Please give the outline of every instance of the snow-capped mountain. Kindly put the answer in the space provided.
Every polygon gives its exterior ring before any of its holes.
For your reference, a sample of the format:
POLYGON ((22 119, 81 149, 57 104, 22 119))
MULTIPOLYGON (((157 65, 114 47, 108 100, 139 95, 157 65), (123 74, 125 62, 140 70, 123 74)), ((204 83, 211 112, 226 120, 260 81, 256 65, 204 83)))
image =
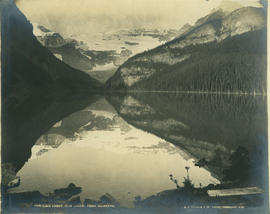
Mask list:
POLYGON ((192 26, 187 25, 183 27, 182 34, 173 40, 152 50, 137 55, 131 58, 120 67, 113 77, 107 81, 107 87, 127 88, 131 87, 144 90, 184 90, 231 91, 244 91, 257 90, 261 92, 265 91, 265 71, 266 67, 265 48, 265 42, 266 16, 262 8, 244 7, 229 13, 225 12, 221 9, 214 11, 210 14, 200 19, 192 26), (244 60, 246 62, 240 63, 244 60), (250 62, 253 62, 250 66, 250 62))
POLYGON ((198 20, 193 27, 180 38, 176 41, 169 47, 176 48, 183 48, 190 45, 194 45, 206 43, 214 41, 221 41, 230 36, 233 36, 243 34, 243 33, 253 31, 264 28, 266 25, 266 21, 265 16, 262 10, 258 8, 250 7, 247 7, 238 9, 227 15, 222 9, 218 10, 198 20))
POLYGON ((85 72, 102 82, 105 82, 108 78, 112 76, 119 66, 123 63, 130 57, 145 50, 156 47, 161 44, 174 38, 178 33, 178 31, 170 29, 171 30, 164 30, 132 29, 123 29, 115 31, 100 33, 90 38, 84 38, 83 36, 72 34, 69 38, 65 38, 57 32, 54 32, 43 26, 37 24, 33 24, 33 32, 41 44, 46 47, 59 59, 63 61, 72 67, 85 72))

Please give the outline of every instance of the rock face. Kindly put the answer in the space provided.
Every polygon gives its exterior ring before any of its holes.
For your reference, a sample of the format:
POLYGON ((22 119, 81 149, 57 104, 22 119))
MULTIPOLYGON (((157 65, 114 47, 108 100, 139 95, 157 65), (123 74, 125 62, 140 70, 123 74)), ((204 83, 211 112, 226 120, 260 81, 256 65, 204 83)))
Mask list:
POLYGON ((64 40, 60 34, 56 33, 51 33, 53 34, 46 34, 42 39, 41 37, 40 41, 44 42, 44 46, 47 47, 52 48, 56 47, 60 47, 66 44, 65 40, 64 40))
POLYGON ((14 166, 16 172, 19 170, 31 155, 31 148, 35 142, 42 134, 63 117, 88 105, 94 100, 93 96, 89 96, 89 92, 99 90, 101 86, 99 82, 93 79, 88 75, 78 70, 72 68, 59 60, 48 50, 39 43, 32 32, 33 28, 26 18, 18 9, 14 4, 5 8, 2 15, 2 116, 2 163, 9 163, 14 166))
POLYGON ((93 59, 89 56, 83 53, 84 51, 79 48, 81 44, 77 41, 73 39, 64 39, 60 34, 56 32, 52 32, 52 31, 42 26, 35 24, 33 24, 33 30, 34 34, 38 40, 43 46, 47 48, 58 58, 62 61, 74 68, 83 71, 88 71, 92 69, 95 65, 93 59))
MULTIPOLYGON (((73 38, 63 38, 61 35, 35 23, 33 25, 33 30, 34 34, 38 40, 43 46, 47 48, 59 59, 74 68, 82 71, 101 82, 105 82, 109 77, 111 77, 116 70, 118 66, 128 59, 132 52, 124 47, 119 53, 115 50, 108 50, 104 46, 105 50, 94 50, 90 49, 87 42, 83 41, 79 41, 73 38)), ((133 45, 133 43, 126 42, 126 45, 133 45)))
POLYGON ((222 21, 221 30, 221 38, 225 38, 229 36, 233 36, 245 33, 246 32, 253 31, 261 29, 266 26, 266 21, 265 16, 262 9, 249 7, 245 7, 247 8, 242 8, 232 12, 232 13, 225 17, 226 18, 222 21))
POLYGON ((136 55, 125 62, 118 70, 114 76, 107 81, 107 87, 116 88, 120 89, 125 88, 157 90, 177 90, 226 91, 259 91, 261 92, 266 90, 266 82, 263 80, 266 76, 266 29, 266 17, 262 9, 250 7, 237 9, 229 14, 220 9, 198 20, 194 26, 184 26, 183 31, 179 37, 167 43, 152 50, 136 55), (253 60, 254 67, 245 68, 243 64, 247 64, 253 60), (251 77, 257 78, 253 85, 251 77), (242 80, 246 86, 239 85, 242 80), (256 82, 263 87, 258 87, 256 82), (226 88, 225 84, 230 85, 226 88), (233 82, 237 79, 238 82, 233 82))
POLYGON ((178 36, 178 38, 187 32, 192 28, 192 25, 188 24, 186 24, 182 27, 181 28, 178 33, 179 33, 178 36))

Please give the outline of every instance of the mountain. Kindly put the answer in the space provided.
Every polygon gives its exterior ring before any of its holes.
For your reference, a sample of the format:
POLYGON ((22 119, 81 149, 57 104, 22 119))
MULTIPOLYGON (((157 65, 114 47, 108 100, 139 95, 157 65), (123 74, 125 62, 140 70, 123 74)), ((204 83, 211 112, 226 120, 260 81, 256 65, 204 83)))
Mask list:
POLYGON ((236 2, 229 1, 227 0, 223 0, 218 7, 213 9, 213 12, 219 10, 221 10, 225 12, 226 13, 230 13, 235 10, 240 8, 243 6, 240 3, 236 2))
POLYGON ((182 26, 178 32, 178 37, 180 37, 184 34, 191 30, 192 27, 193 29, 193 26, 189 24, 184 24, 186 25, 182 26))
MULTIPOLYGON (((101 82, 105 82, 109 77, 111 77, 116 70, 118 66, 128 59, 132 52, 124 46, 118 53, 116 50, 95 50, 89 49, 88 45, 83 41, 79 41, 74 38, 64 38, 58 33, 52 31, 45 27, 40 25, 34 24, 34 34, 42 45, 47 48, 59 59, 66 63, 72 67, 80 70, 88 74, 101 82)), ((137 44, 126 41, 127 46, 137 44)), ((108 37, 104 36, 104 40, 110 40, 113 38, 106 36, 108 37)))
POLYGON ((1 42, 2 52, 2 148, 2 164, 11 165, 16 172, 21 168, 31 155, 31 148, 39 137, 49 128, 63 117, 88 105, 95 99, 93 92, 98 92, 102 86, 98 81, 93 79, 88 75, 67 65, 57 58, 47 49, 40 44, 32 32, 33 28, 31 24, 15 5, 16 4, 12 3, 3 9, 2 20, 2 38, 1 42))
POLYGON ((81 37, 73 34, 65 38, 59 33, 37 24, 33 24, 34 30, 34 34, 42 45, 47 48, 58 58, 72 67, 83 71, 103 83, 113 75, 119 66, 123 63, 130 57, 147 49, 156 47, 165 41, 169 41, 179 34, 177 30, 170 29, 166 30, 148 29, 122 29, 110 32, 100 33, 96 35, 94 34, 89 36, 90 38, 81 37))
POLYGON ((94 63, 91 57, 88 56, 82 53, 79 48, 77 48, 81 43, 77 41, 74 39, 64 39, 59 33, 55 32, 53 32, 45 27, 35 24, 33 24, 34 28, 34 34, 42 45, 47 48, 58 58, 72 67, 79 70, 85 71, 90 70, 94 67, 94 63))
POLYGON ((261 8, 245 7, 236 10, 228 14, 224 13, 222 10, 218 10, 198 20, 191 29, 177 38, 163 45, 149 51, 146 51, 133 57, 126 61, 106 83, 106 87, 115 89, 150 90, 206 91, 223 92, 266 92, 266 16, 261 8))
POLYGON ((242 6, 240 3, 223 0, 218 7, 214 8, 209 15, 206 16, 199 19, 194 25, 186 24, 178 31, 178 36, 177 38, 181 37, 184 34, 188 32, 202 24, 208 21, 213 20, 219 20, 223 18, 227 15, 231 13, 233 11, 242 7, 242 6))

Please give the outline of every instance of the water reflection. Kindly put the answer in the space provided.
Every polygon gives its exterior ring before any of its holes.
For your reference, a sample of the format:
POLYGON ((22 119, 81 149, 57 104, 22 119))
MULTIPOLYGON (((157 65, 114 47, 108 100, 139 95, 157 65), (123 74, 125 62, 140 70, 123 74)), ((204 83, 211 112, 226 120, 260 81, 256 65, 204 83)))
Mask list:
MULTIPOLYGON (((72 181, 81 187, 83 191, 80 195, 81 200, 88 199, 97 200, 107 192, 111 195, 123 206, 133 207, 134 198, 139 195, 144 198, 162 191, 175 188, 175 185, 169 180, 169 175, 172 174, 179 179, 180 184, 186 175, 185 166, 190 167, 189 176, 196 187, 205 186, 211 183, 219 183, 218 179, 212 176, 207 167, 203 168, 196 167, 194 164, 195 159, 189 153, 185 152, 171 143, 149 132, 144 131, 135 127, 124 120, 108 102, 103 98, 81 111, 75 113, 57 122, 47 133, 40 137, 36 144, 32 149, 32 157, 18 173, 21 178, 21 182, 20 186, 10 190, 10 192, 27 191, 37 190, 44 194, 48 194, 54 190, 66 186, 72 181)), ((156 122, 152 127, 162 127, 166 124, 181 129, 190 129, 185 123, 169 118, 163 123, 156 122)), ((140 111, 136 111, 127 108, 127 114, 130 112, 136 114, 138 118, 142 115, 151 114, 151 107, 148 106, 140 111)), ((137 108, 136 100, 129 98, 124 103, 137 108)), ((182 141, 186 141, 185 136, 182 141)))
POLYGON ((266 98, 262 96, 246 96, 224 95, 190 94, 164 93, 135 93, 131 94, 123 94, 108 96, 107 98, 121 116, 130 124, 138 128, 154 134, 178 146, 188 154, 198 161, 205 162, 209 168, 211 172, 221 178, 223 178, 224 169, 230 166, 232 153, 239 147, 243 147, 248 150, 251 163, 251 169, 249 169, 249 176, 246 176, 246 181, 241 181, 250 185, 259 185, 265 187, 267 180, 267 121, 266 98))

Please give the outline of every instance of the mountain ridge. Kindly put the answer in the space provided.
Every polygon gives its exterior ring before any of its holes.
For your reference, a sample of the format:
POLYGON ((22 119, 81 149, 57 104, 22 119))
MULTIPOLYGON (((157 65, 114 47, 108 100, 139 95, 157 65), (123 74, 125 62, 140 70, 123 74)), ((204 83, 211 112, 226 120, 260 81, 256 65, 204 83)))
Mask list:
MULTIPOLYGON (((165 80, 157 77, 158 72, 161 76, 166 71, 169 79, 171 75, 168 72, 174 73, 175 77, 180 81, 183 70, 189 60, 190 66, 195 66, 200 73, 207 72, 206 68, 215 69, 220 69, 212 56, 219 52, 223 54, 219 60, 221 64, 227 63, 228 68, 220 67, 221 71, 231 69, 234 65, 238 70, 242 68, 239 64, 241 59, 241 53, 237 62, 230 54, 231 51, 235 53, 243 51, 243 57, 247 55, 245 60, 250 61, 256 61, 259 68, 261 66, 260 75, 264 75, 266 64, 266 59, 264 55, 266 54, 265 43, 266 42, 265 29, 266 22, 263 10, 259 8, 247 7, 238 9, 229 14, 224 16, 219 10, 202 18, 205 21, 199 25, 192 28, 181 36, 150 51, 141 53, 132 57, 123 64, 119 68, 115 75, 105 83, 108 88, 122 89, 159 90, 178 90, 177 86, 181 86, 184 91, 189 91, 196 89, 186 87, 189 83, 180 82, 176 83, 174 87, 163 86, 159 88, 150 83, 146 83, 147 80, 156 79, 155 83, 160 85, 165 80), (206 57, 207 65, 198 65, 202 57, 206 57), (145 84, 141 83, 145 80, 145 84), (239 42, 242 44, 235 44, 239 42), (249 16, 248 20, 245 19, 249 16)), ((222 71, 215 77, 217 81, 233 81, 235 74, 229 74, 233 76, 231 80, 224 80, 222 76, 222 71)), ((258 90, 262 91, 266 91, 265 84, 260 76, 260 82, 263 86, 263 89, 253 88, 250 84, 250 91, 258 90)), ((212 87, 195 87, 200 91, 213 91, 212 87)), ((237 91, 242 91, 247 89, 234 86, 225 90, 227 91, 233 89, 237 91)), ((190 71, 192 82, 196 79, 195 71, 190 71)), ((185 78, 191 79, 186 73, 185 78)), ((232 71, 232 73, 239 73, 239 71, 232 71)), ((203 82, 203 73, 200 80, 203 82)), ((247 74, 241 72, 242 76, 247 74)), ((170 81, 168 81, 167 85, 170 85, 170 81)), ((248 70, 254 69, 254 65, 253 67, 248 70)), ((249 72, 255 72, 254 70, 249 72)), ((213 84, 208 82, 207 84, 213 84)))

